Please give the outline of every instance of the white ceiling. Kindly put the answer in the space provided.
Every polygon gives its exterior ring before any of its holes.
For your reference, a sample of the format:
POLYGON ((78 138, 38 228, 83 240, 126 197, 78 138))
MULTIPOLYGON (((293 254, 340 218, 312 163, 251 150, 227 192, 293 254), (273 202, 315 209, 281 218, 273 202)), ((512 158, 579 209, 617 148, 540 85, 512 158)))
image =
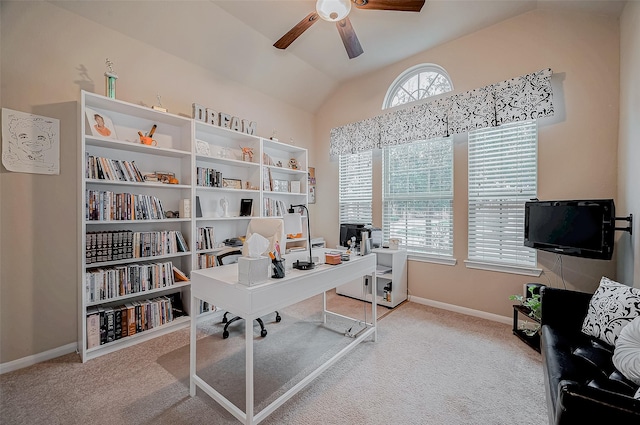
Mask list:
POLYGON ((349 16, 364 51, 358 58, 349 59, 334 24, 319 20, 285 50, 276 49, 272 44, 315 9, 315 0, 274 1, 270 0, 175 0, 166 1, 51 1, 59 6, 205 68, 213 72, 313 113, 341 82, 375 70, 446 42, 509 18, 537 8, 560 8, 619 16, 626 1, 609 0, 427 0, 420 13, 353 9, 349 16), (144 31, 140 31, 139 21, 149 23, 144 31))

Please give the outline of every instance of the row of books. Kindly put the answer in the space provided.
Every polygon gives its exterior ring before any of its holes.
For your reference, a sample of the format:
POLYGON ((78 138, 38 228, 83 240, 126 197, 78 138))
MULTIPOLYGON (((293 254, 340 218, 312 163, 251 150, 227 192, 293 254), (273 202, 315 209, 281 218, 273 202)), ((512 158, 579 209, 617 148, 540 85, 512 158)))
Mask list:
POLYGON ((268 197, 264 197, 263 202, 263 206, 264 216, 269 217, 273 217, 277 216, 281 217, 288 212, 283 201, 274 199, 268 197))
POLYGON ((197 174, 196 179, 196 183, 198 186, 209 187, 223 187, 222 173, 211 168, 201 167, 196 167, 197 174))
POLYGON ((214 231, 214 227, 198 227, 196 231, 196 247, 198 250, 211 249, 215 248, 214 231))
POLYGON ((134 264, 88 270, 85 276, 85 284, 87 299, 88 302, 94 302, 107 300, 122 296, 134 294, 154 289, 158 289, 172 286, 175 282, 172 262, 140 264, 134 264))
POLYGON ((176 303, 175 301, 179 294, 173 294, 169 296, 162 296, 151 299, 136 301, 113 307, 91 307, 87 309, 86 319, 87 349, 110 343, 119 339, 152 329, 170 322, 183 314, 177 307, 181 308, 181 302, 176 303))
POLYGON ((130 230, 118 230, 116 231, 99 231, 86 233, 86 264, 119 260, 133 258, 140 258, 171 254, 188 251, 188 245, 181 232, 169 230, 144 232, 134 232, 130 230))
POLYGON ((95 179, 119 181, 140 182, 144 182, 143 175, 137 167, 134 161, 115 160, 109 158, 92 156, 86 153, 86 177, 90 179, 95 179))
POLYGON ((90 221, 134 220, 143 220, 164 219, 165 215, 161 200, 155 196, 139 194, 125 193, 115 193, 111 191, 107 191, 87 190, 86 219, 90 221))
POLYGON ((86 264, 90 264, 99 262, 112 261, 133 258, 133 232, 130 230, 115 230, 117 231, 86 232, 86 247, 85 251, 86 259, 86 264))
POLYGON ((205 253, 196 255, 196 265, 197 269, 203 269, 207 268, 214 267, 218 264, 217 259, 217 255, 214 253, 205 253))

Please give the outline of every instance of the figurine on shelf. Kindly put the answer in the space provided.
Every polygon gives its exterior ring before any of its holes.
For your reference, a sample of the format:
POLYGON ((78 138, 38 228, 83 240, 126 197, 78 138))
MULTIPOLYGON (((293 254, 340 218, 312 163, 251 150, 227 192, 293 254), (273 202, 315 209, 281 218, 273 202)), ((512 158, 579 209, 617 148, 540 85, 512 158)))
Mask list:
POLYGON ((228 210, 228 205, 229 205, 228 201, 226 197, 224 197, 220 200, 220 204, 223 210, 223 217, 229 217, 228 210))
POLYGON ((352 252, 355 253, 356 243, 356 237, 354 236, 355 237, 351 237, 351 239, 347 241, 348 248, 347 249, 346 254, 352 254, 352 252), (355 251, 352 251, 352 247, 353 249, 355 251))
POLYGON ((155 96, 157 97, 158 105, 156 105, 152 106, 152 109, 163 112, 168 112, 168 110, 164 107, 163 106, 161 102, 161 97, 159 93, 155 96))
POLYGON ((272 133, 272 137, 271 135, 270 140, 275 141, 277 142, 278 140, 276 136, 277 135, 277 131, 274 129, 272 133))
POLYGON ((110 98, 115 99, 116 95, 116 80, 118 76, 113 69, 113 62, 106 58, 107 72, 105 72, 106 82, 106 96, 110 98))
POLYGON ((242 159, 243 161, 247 161, 247 156, 249 162, 253 162, 253 148, 249 147, 241 147, 242 153, 242 159))
POLYGON ((298 169, 298 163, 296 159, 295 158, 291 158, 289 161, 289 168, 296 170, 298 169))

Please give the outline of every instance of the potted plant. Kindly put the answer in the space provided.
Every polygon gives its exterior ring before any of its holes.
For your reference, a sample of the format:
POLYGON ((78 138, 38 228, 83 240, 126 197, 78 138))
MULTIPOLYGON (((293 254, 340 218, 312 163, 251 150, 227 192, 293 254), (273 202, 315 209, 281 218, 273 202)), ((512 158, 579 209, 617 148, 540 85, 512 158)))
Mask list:
POLYGON ((530 324, 526 323, 521 330, 529 336, 531 336, 538 332, 540 325, 539 323, 541 318, 541 301, 540 290, 543 285, 537 284, 527 284, 527 292, 529 296, 526 297, 522 295, 511 295, 508 299, 517 301, 529 310, 528 315, 533 318, 536 322, 532 328, 528 326, 530 324))

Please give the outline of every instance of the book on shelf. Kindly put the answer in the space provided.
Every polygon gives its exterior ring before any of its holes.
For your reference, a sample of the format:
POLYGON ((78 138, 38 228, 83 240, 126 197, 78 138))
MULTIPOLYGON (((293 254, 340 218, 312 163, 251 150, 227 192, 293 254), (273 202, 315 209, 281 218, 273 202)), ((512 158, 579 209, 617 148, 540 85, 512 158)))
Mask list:
POLYGON ((86 322, 87 344, 87 349, 91 349, 100 345, 100 313, 97 307, 92 307, 87 310, 86 322))
POLYGON ((121 313, 121 321, 120 325, 121 329, 121 338, 128 336, 128 309, 126 305, 123 305, 119 306, 121 313))
POLYGON ((196 196, 196 217, 202 217, 202 210, 199 196, 196 196))
POLYGON ((187 276, 180 270, 177 267, 173 266, 173 270, 174 276, 175 281, 187 281, 189 280, 187 276))
POLYGON ((128 336, 133 336, 136 332, 136 312, 135 305, 132 303, 127 303, 126 302, 125 307, 127 310, 127 332, 128 336))
POLYGON ((106 323, 106 339, 105 343, 113 342, 115 339, 115 320, 114 309, 111 307, 104 307, 104 311, 106 323))
POLYGON ((189 251, 188 246, 185 239, 180 231, 177 231, 176 234, 178 249, 179 252, 187 252, 189 251))
POLYGON ((114 340, 119 340, 122 336, 122 312, 121 307, 116 307, 113 309, 114 313, 114 340))

